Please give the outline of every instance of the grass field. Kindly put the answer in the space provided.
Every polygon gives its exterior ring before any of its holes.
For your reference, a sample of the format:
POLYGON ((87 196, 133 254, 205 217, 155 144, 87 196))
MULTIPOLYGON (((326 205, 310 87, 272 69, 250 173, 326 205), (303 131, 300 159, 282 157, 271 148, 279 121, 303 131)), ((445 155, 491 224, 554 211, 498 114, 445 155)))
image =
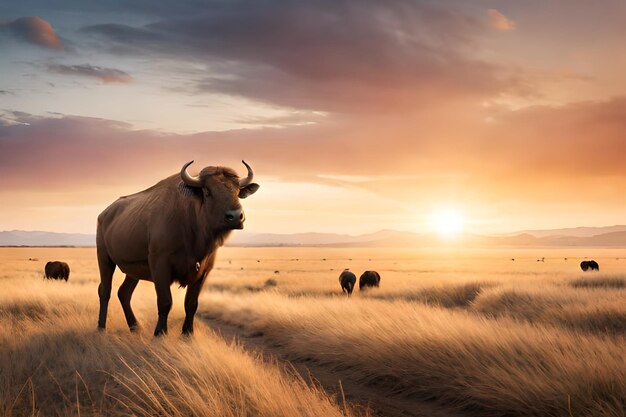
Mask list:
MULTIPOLYGON (((112 299, 107 334, 96 332, 98 275, 94 249, 0 248, 2 291, 0 295, 0 414, 5 415, 97 415, 322 416, 367 414, 371 412, 300 378, 279 362, 272 362, 224 339, 202 324, 202 318, 235 324, 243 333, 262 335, 263 340, 281 348, 287 360, 314 363, 341 377, 343 383, 367 386, 390 398, 437 404, 444 412, 491 416, 626 416, 626 257, 626 250, 604 249, 417 250, 358 248, 223 248, 200 301, 198 328, 191 341, 177 335, 182 324, 184 291, 173 287, 174 308, 170 317, 170 336, 155 341, 148 330, 136 336, 128 332, 118 300, 112 299), (345 267, 358 274, 367 269, 377 270, 382 275, 381 288, 353 294, 349 299, 341 294, 337 277, 345 267), (47 260, 67 260, 73 272, 68 283, 43 281, 41 272, 47 260), (602 271, 583 273, 577 264, 587 256, 598 260, 602 271)), ((132 302, 142 327, 151 330, 156 322, 156 298, 151 283, 141 281, 132 302)), ((122 283, 122 274, 116 272, 114 287, 122 283)))

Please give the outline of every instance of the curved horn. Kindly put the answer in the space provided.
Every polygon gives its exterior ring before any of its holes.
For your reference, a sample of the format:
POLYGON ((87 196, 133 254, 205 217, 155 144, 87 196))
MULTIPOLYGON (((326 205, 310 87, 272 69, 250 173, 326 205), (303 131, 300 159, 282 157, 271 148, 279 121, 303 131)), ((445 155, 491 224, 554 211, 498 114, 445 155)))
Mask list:
POLYGON ((242 179, 239 180, 239 187, 240 189, 245 187, 252 183, 253 177, 253 172, 250 166, 243 160, 242 159, 242 163, 246 166, 248 173, 246 178, 242 179))
POLYGON ((192 160, 183 165, 180 174, 182 181, 187 185, 193 187, 202 187, 202 183, 198 176, 191 176, 187 171, 187 167, 193 163, 194 161, 192 160))

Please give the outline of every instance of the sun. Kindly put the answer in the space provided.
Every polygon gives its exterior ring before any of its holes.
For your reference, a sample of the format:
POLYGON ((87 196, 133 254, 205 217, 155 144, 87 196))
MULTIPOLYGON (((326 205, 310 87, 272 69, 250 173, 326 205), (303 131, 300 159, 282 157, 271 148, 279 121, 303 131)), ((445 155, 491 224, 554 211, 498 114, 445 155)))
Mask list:
POLYGON ((434 231, 443 237, 449 238, 454 237, 460 234, 464 231, 464 226, 465 220, 462 212, 458 209, 447 207, 445 208, 440 208, 433 211, 431 217, 431 225, 434 231))

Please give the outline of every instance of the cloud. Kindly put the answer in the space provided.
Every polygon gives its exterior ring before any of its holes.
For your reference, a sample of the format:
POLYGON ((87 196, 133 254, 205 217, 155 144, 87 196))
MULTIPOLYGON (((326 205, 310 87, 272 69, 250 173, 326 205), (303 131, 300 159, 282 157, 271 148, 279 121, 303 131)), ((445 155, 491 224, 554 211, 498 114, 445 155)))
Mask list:
POLYGON ((67 75, 79 76, 95 78, 106 84, 113 83, 128 83, 132 81, 132 77, 127 73, 121 70, 89 65, 91 64, 75 65, 49 64, 46 69, 52 73, 67 75))
POLYGON ((496 29, 502 31, 511 31, 516 29, 516 23, 508 18, 496 9, 488 9, 487 13, 489 17, 491 26, 496 29))
POLYGON ((626 133, 626 97, 617 97, 607 101, 575 103, 560 107, 537 106, 518 111, 504 111, 499 114, 494 114, 494 122, 485 131, 482 141, 484 145, 484 155, 486 159, 499 158, 507 167, 501 167, 503 174, 514 175, 518 172, 536 172, 547 178, 563 175, 578 177, 626 176, 626 169, 621 161, 626 148, 623 138, 626 133))
POLYGON ((322 0, 317 2, 268 0, 263 2, 245 0, 231 2, 209 1, 202 12, 185 18, 165 18, 155 23, 139 27, 116 24, 104 24, 85 27, 83 31, 102 40, 110 51, 131 56, 147 55, 203 64, 204 68, 197 76, 196 93, 215 92, 246 97, 265 102, 299 109, 351 113, 362 111, 395 111, 423 106, 450 100, 483 97, 509 89, 514 81, 506 68, 475 58, 473 40, 487 29, 482 22, 456 10, 428 2, 397 0, 382 3, 370 0, 357 3, 322 0))
POLYGON ((39 17, 36 16, 32 17, 22 17, 8 23, 0 24, 0 28, 11 33, 19 39, 49 49, 63 49, 63 43, 49 22, 39 17))
POLYGON ((457 183, 461 181, 475 181, 475 185, 488 188, 496 183, 506 193, 513 194, 522 187, 534 193, 559 181, 573 185, 590 178, 613 177, 626 178, 626 167, 622 161, 626 148, 623 138, 626 132, 626 96, 608 101, 578 103, 558 108, 541 106, 516 111, 488 109, 494 121, 487 124, 483 122, 484 113, 475 113, 446 124, 449 113, 441 111, 406 119, 405 115, 350 119, 323 124, 178 135, 146 130, 134 131, 128 125, 105 120, 73 117, 45 118, 12 111, 13 125, 0 127, 0 190, 9 187, 41 187, 36 177, 46 171, 46 187, 68 187, 87 184, 98 187, 108 184, 123 184, 143 178, 156 178, 170 173, 184 161, 196 159, 198 164, 231 163, 234 168, 245 158, 266 176, 317 179, 322 178, 386 178, 386 183, 400 177, 429 179, 438 178, 439 183, 457 183))
MULTIPOLYGON (((13 110, 0 109, 0 126, 26 125, 30 125, 32 123, 41 121, 46 119, 45 117, 37 116, 25 112, 13 110)), ((0 128, 0 136, 4 133, 0 128)))

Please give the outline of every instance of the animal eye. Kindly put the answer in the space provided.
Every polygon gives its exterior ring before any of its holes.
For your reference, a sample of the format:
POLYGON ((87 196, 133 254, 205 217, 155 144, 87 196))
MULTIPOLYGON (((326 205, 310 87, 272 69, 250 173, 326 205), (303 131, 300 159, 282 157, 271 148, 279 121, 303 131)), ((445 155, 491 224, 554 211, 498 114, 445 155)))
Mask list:
POLYGON ((210 189, 206 188, 203 188, 204 194, 206 197, 210 197, 211 196, 211 192, 210 189))

